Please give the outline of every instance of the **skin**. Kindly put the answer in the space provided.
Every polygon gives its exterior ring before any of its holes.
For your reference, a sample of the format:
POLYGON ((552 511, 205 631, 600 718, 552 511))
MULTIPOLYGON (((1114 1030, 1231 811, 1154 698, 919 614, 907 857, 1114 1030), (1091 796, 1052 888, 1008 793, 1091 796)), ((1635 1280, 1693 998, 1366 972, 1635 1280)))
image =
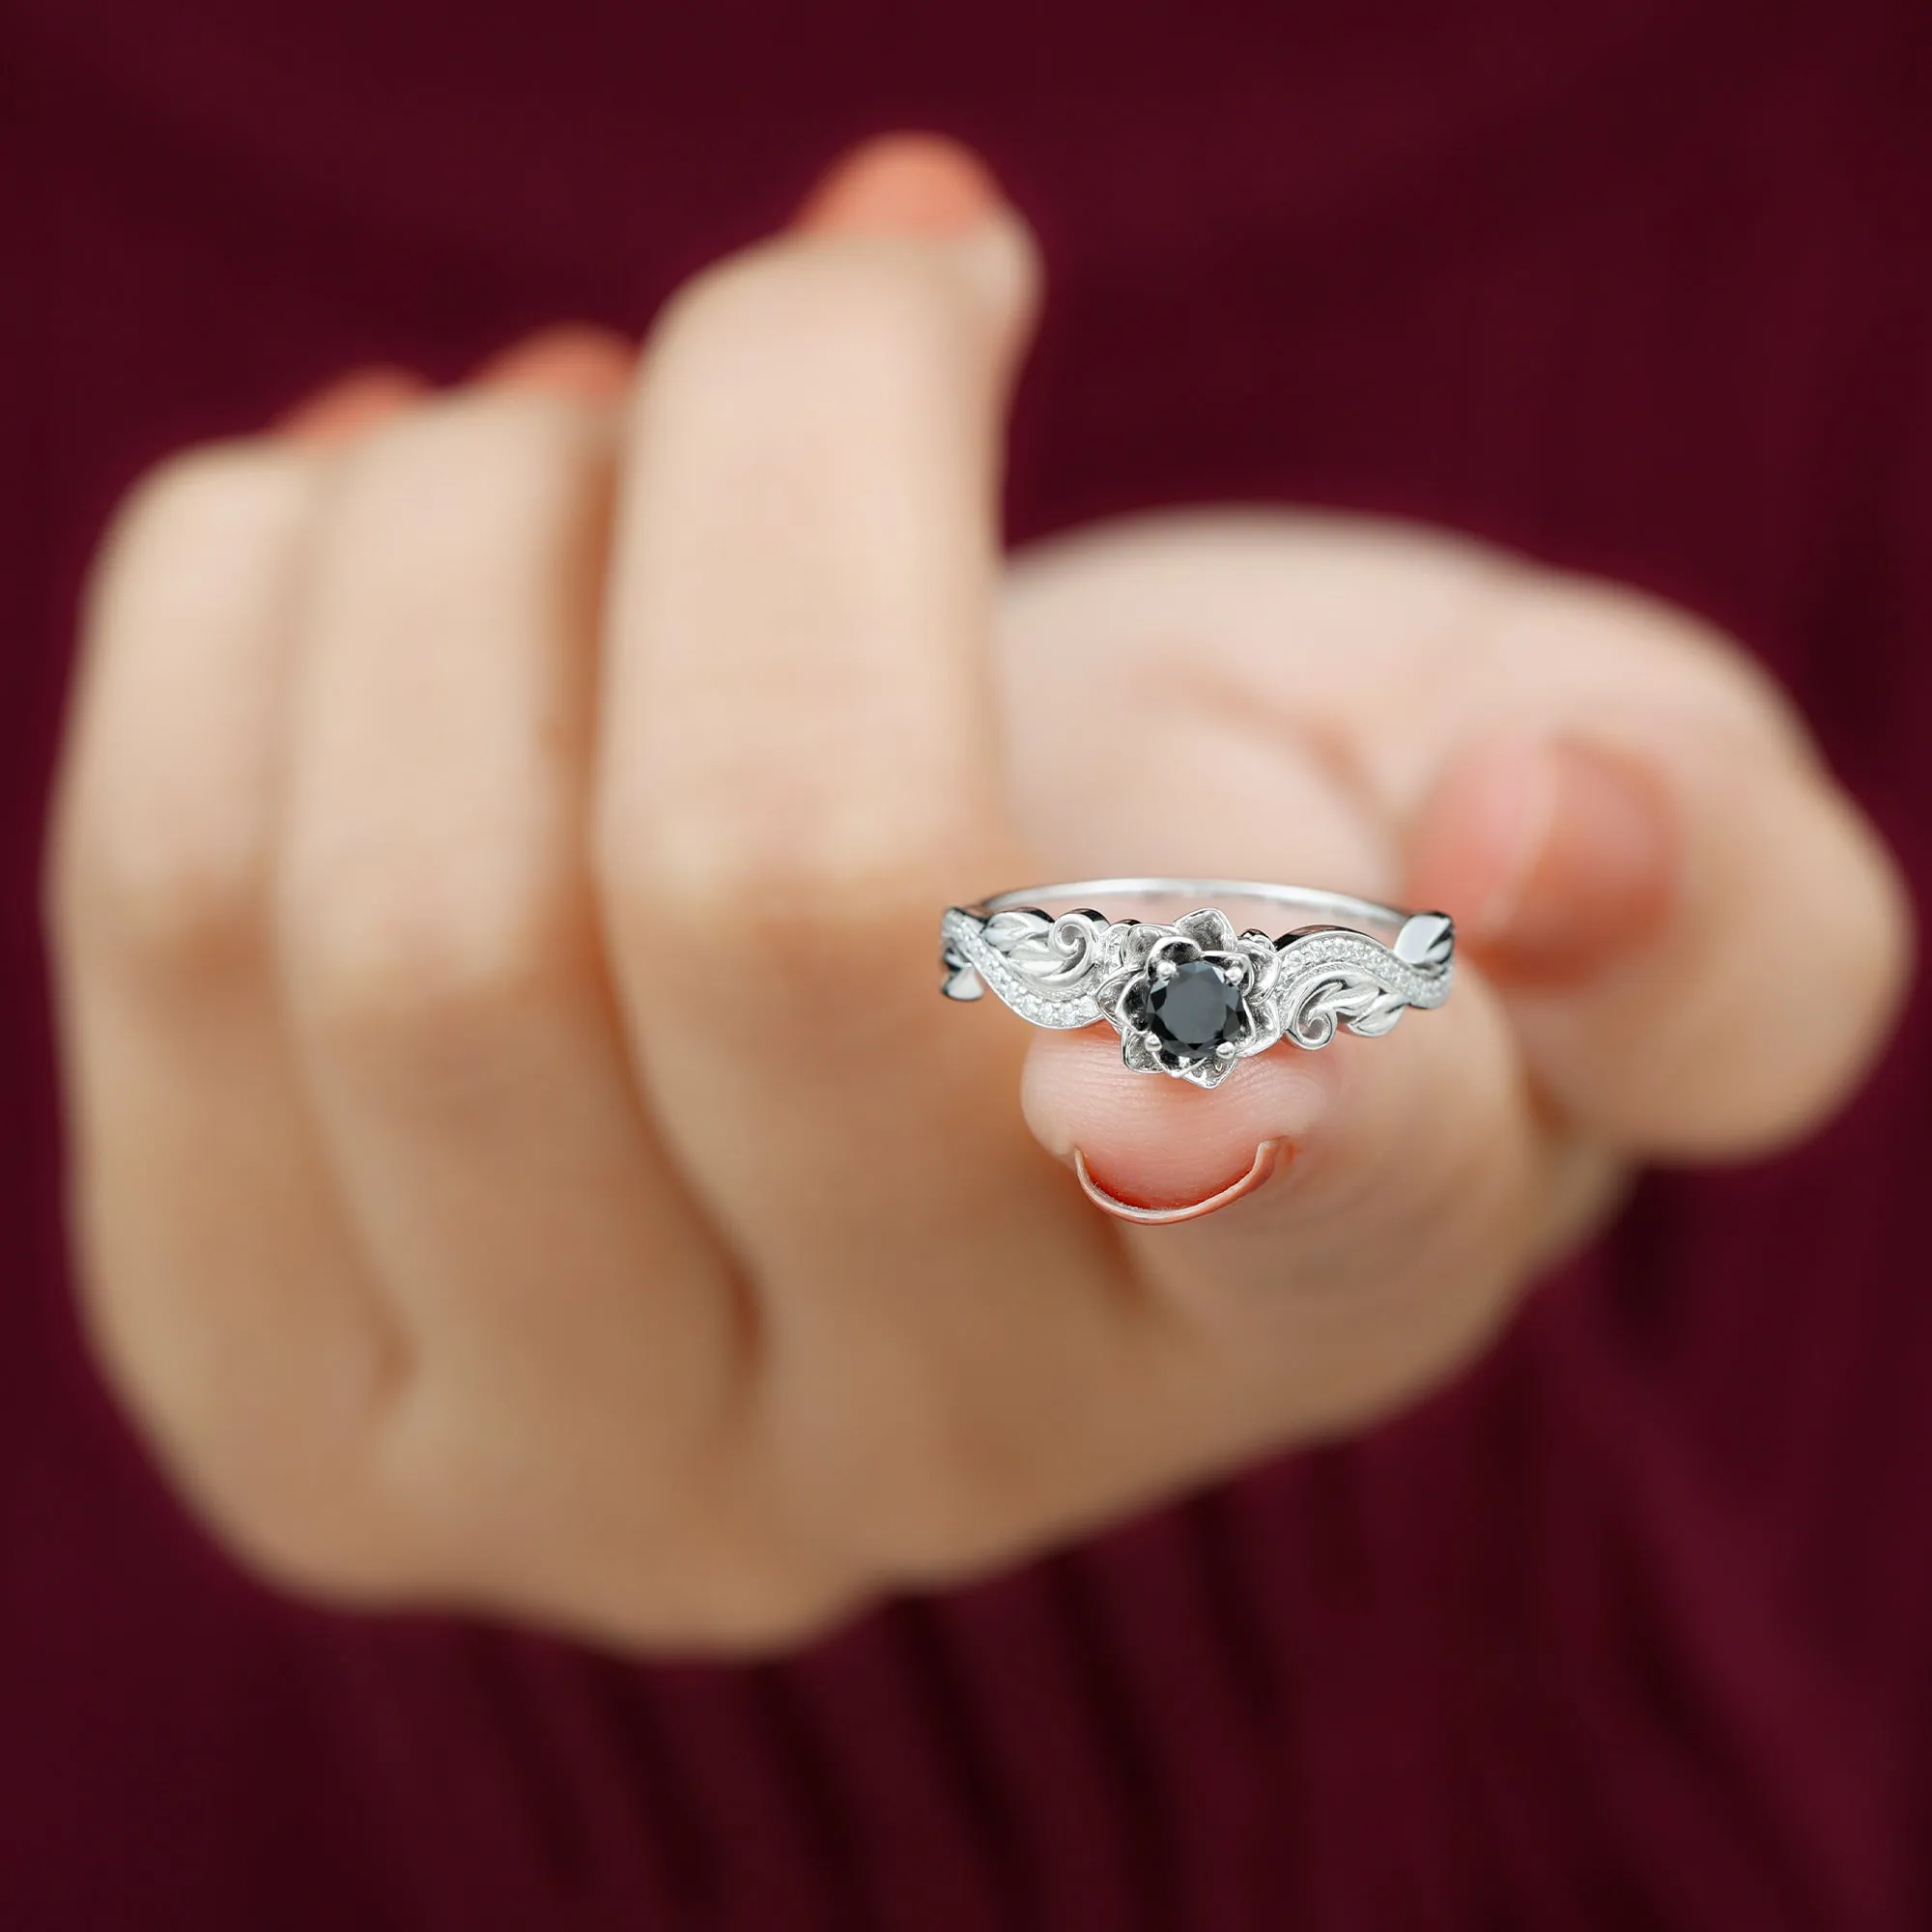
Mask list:
POLYGON ((819 190, 797 228, 703 272, 667 307, 641 353, 582 329, 526 343, 451 393, 389 371, 351 379, 261 438, 185 453, 139 486, 107 536, 92 585, 47 875, 84 1308, 104 1370, 192 1505, 260 1573, 333 1601, 478 1605, 643 1648, 760 1649, 794 1642, 884 1591, 973 1576, 1284 1445, 1361 1427, 1447 1375, 1493 1333, 1542 1265, 1594 1231, 1641 1159, 1730 1159, 1792 1140, 1838 1106, 1885 1037, 1908 965, 1905 901, 1889 858, 1780 697, 1731 643, 1661 605, 1428 531, 1322 516, 1202 511, 1101 527, 1003 559, 993 519, 1006 401, 1038 297, 1031 240, 976 163, 944 143, 894 140, 865 151, 819 190), (1451 1003, 1377 1039, 1270 1052, 1215 1094, 1122 1070, 1110 1030, 1057 1036, 935 997, 938 909, 1030 878, 1168 869, 1315 882, 1457 913, 1467 959, 1451 1003), (1794 907, 1836 940, 1829 1001, 1778 944, 1794 907))

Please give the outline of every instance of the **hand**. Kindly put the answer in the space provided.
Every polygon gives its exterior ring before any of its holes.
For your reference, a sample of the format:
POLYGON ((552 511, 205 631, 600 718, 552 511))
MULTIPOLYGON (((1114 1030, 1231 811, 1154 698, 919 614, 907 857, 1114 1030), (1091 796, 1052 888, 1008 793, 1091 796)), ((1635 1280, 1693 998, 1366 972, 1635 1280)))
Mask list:
POLYGON ((1598 1222, 1635 1159, 1733 1156, 1801 1133, 1839 1100, 1880 1041, 1902 981, 1907 923, 1889 862, 1775 693, 1725 642, 1659 606, 1436 536, 1317 517, 1190 516, 1086 534, 1001 569, 994 519, 1003 401, 1036 298, 1030 242, 958 156, 891 144, 838 177, 802 228, 703 273, 668 306, 620 404, 594 383, 503 381, 387 407, 355 436, 271 435, 169 463, 119 517, 94 582, 49 874, 84 1304, 106 1370, 195 1507, 254 1566, 331 1598, 480 1605, 641 1645, 760 1646, 792 1639, 882 1589, 968 1576, 1280 1445, 1360 1425, 1442 1376, 1491 1333, 1540 1264, 1598 1222), (992 1002, 959 1009, 936 998, 935 921, 946 903, 1056 874, 1177 869, 1325 884, 1458 912, 1472 961, 1445 1009, 1313 1055, 1280 1047, 1214 1094, 1122 1070, 1112 1032, 1039 1036, 992 1002), (1102 1207, 1172 1208, 1227 1191, 1231 1205, 1183 1226, 1143 1226, 1102 1207))

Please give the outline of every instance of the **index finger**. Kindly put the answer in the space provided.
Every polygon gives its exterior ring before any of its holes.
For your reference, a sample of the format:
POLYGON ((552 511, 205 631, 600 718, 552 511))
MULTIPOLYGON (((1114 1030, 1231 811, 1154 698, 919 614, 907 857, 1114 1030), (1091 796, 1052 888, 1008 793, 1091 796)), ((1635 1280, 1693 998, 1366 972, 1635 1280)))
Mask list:
MULTIPOLYGON (((849 1095, 875 1084, 902 1092, 936 1069, 902 1063, 956 1054, 959 1032, 932 995, 935 916, 944 904, 1010 866, 986 646, 1003 392, 1032 305, 1032 250, 1016 220, 996 209, 954 236, 790 236, 733 259, 686 289, 651 339, 633 429, 611 600, 598 848, 615 910, 611 938, 655 1084, 669 1097, 711 1096, 689 1114, 718 1122, 742 1160, 748 1140, 763 1144, 783 1069, 838 1069, 849 1095), (900 1067, 874 1083, 867 1070, 888 1048, 900 1067)), ((803 1105, 809 1153, 838 1098, 814 1083, 803 1105)), ((887 1133, 876 1153, 890 1163, 901 1142, 887 1133)))
MULTIPOLYGON (((847 1473, 869 1482, 923 1460, 908 1445, 988 1427, 1003 1442, 974 1457, 987 1474, 1054 1441, 1046 1417, 1121 1409, 1095 1393, 1115 1356, 1109 1239, 1025 1129, 1016 1102, 1023 1040, 995 1014, 948 1005, 936 996, 936 923, 941 907, 1028 874, 1005 813, 989 639, 1005 390, 1034 305, 1033 250, 1016 217, 989 199, 945 234, 811 231, 748 252, 687 290, 646 349, 612 582, 599 838, 611 950, 661 1130, 753 1272, 764 1283, 790 1390, 810 1389, 811 1460, 842 1461, 828 1436, 852 1418, 847 1473)), ((906 1522, 936 1514, 908 1500, 906 1522)))

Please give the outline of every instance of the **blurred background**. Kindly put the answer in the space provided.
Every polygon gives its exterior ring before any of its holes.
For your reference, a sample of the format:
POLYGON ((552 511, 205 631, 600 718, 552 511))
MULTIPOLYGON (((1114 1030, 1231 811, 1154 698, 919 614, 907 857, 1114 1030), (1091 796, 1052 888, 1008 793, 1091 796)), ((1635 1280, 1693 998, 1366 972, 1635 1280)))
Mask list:
POLYGON ((1291 1457, 1028 1570, 945 1599, 895 1605, 796 1659, 751 1667, 648 1666, 480 1624, 333 1618, 273 1599, 233 1571, 163 1491, 85 1365, 68 1294, 36 877, 78 582, 106 510, 140 469, 183 440, 251 430, 352 363, 392 362, 448 380, 531 327, 575 318, 638 331, 682 275, 780 222, 837 154, 885 128, 938 128, 984 153, 1044 241, 1050 305, 1019 403, 1008 515, 1016 540, 1124 508, 1205 499, 1336 504, 1427 519, 1663 593, 1724 625, 1784 682, 1924 895, 1932 853, 1932 14, 1876 0, 1481 0, 1481 4, 981 0, 970 7, 399 0, 14 0, 0 23, 0 1924, 10 1928, 490 1928, 1901 1927, 1932 1923, 1932 1311, 1923 1172, 1932 1147, 1932 1046, 1919 1007, 1856 1110, 1800 1152, 1743 1172, 1650 1178, 1611 1236, 1529 1303, 1494 1354, 1426 1406, 1355 1444, 1291 1457))

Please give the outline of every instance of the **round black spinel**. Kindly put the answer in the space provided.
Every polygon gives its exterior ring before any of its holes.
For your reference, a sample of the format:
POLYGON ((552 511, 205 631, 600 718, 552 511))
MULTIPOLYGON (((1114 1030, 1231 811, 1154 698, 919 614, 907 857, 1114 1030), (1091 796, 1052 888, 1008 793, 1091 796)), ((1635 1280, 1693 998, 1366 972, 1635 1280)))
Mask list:
POLYGON ((1243 1025, 1239 988, 1231 986, 1211 963, 1199 959, 1179 965, 1171 975, 1151 984, 1145 997, 1146 1024, 1168 1053, 1185 1064, 1211 1058, 1217 1045, 1237 1042, 1243 1025))

